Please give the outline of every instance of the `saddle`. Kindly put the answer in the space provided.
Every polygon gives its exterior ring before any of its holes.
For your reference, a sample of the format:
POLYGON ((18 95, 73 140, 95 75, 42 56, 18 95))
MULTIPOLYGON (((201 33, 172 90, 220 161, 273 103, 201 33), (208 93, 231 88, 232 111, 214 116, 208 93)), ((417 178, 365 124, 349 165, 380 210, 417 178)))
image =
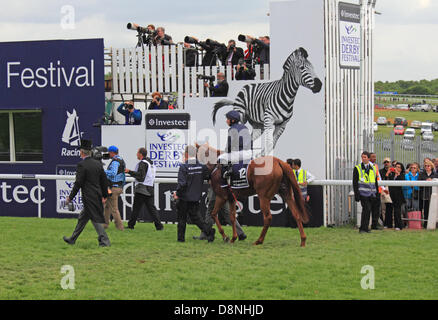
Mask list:
POLYGON ((233 189, 242 189, 249 188, 249 184, 247 178, 247 171, 249 164, 233 164, 232 167, 232 171, 231 176, 228 178, 228 182, 222 175, 222 179, 221 188, 225 188, 229 186, 233 189))

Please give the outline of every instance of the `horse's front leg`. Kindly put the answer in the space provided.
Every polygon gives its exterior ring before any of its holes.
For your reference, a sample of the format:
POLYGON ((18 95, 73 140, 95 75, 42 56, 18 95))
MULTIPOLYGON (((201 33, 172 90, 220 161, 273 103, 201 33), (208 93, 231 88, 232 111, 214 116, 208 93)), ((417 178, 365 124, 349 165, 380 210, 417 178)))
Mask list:
POLYGON ((234 243, 238 237, 236 227, 236 200, 233 199, 233 200, 229 202, 230 206, 229 214, 232 227, 233 235, 232 240, 231 238, 231 243, 234 243))
POLYGON ((216 224, 218 228, 219 233, 222 235, 224 242, 229 242, 230 240, 228 236, 227 237, 218 218, 218 213, 220 210, 224 205, 226 201, 227 200, 223 198, 216 194, 216 198, 214 208, 212 212, 211 211, 211 215, 216 224))

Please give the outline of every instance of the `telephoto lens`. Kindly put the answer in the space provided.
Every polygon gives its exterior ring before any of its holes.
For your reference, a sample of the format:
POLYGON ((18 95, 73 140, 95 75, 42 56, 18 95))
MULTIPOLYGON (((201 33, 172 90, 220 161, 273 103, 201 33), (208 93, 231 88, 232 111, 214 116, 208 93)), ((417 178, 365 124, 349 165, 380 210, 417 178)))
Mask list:
POLYGON ((238 36, 238 40, 242 42, 246 42, 246 36, 241 34, 238 36))
POLYGON ((187 36, 184 38, 184 42, 191 44, 197 44, 198 42, 197 40, 192 37, 188 36, 187 36))

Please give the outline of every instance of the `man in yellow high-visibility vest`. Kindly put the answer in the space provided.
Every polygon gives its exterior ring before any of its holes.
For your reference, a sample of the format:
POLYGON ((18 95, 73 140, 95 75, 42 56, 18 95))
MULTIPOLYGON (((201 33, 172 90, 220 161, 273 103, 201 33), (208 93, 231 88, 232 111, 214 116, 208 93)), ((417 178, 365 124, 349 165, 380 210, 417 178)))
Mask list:
POLYGON ((315 180, 314 176, 308 171, 301 168, 301 160, 299 159, 294 159, 292 163, 292 167, 297 180, 298 184, 300 187, 302 194, 303 198, 307 204, 310 200, 310 196, 308 194, 308 190, 307 188, 308 184, 315 180))
MULTIPOLYGON (((362 163, 356 166, 353 171, 353 187, 356 201, 361 203, 362 207, 361 224, 359 231, 361 233, 370 233, 369 227, 370 215, 372 211, 374 217, 378 215, 380 196, 376 169, 370 161, 370 153, 364 151, 361 156, 362 158, 362 163)), ((373 220, 372 229, 378 230, 377 222, 374 218, 373 220)))

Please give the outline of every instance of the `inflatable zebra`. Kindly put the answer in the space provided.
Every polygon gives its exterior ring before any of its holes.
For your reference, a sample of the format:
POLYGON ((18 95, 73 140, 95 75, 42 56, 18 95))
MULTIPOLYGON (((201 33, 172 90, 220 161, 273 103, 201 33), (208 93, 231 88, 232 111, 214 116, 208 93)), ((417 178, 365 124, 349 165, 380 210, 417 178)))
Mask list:
POLYGON ((308 54, 305 49, 299 48, 292 53, 287 59, 283 66, 284 72, 282 79, 265 83, 257 83, 245 85, 238 94, 235 101, 227 100, 221 100, 214 105, 212 116, 213 120, 213 124, 215 124, 217 111, 225 106, 233 106, 233 109, 241 113, 242 123, 249 122, 253 128, 253 133, 252 140, 255 141, 263 134, 265 134, 265 142, 262 153, 266 155, 273 151, 279 138, 284 131, 286 126, 293 114, 293 105, 299 87, 303 86, 310 89, 315 94, 321 91, 322 85, 321 80, 316 76, 313 66, 308 60, 308 54))

